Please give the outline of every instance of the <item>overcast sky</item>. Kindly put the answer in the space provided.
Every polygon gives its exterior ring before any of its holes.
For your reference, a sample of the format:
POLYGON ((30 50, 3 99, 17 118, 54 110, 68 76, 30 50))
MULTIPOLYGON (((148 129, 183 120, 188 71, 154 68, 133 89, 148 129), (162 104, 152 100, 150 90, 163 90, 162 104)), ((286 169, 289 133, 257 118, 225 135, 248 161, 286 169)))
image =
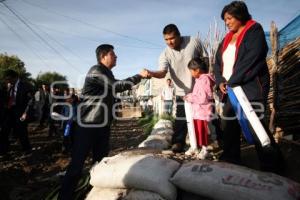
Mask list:
MULTIPOLYGON (((160 53, 165 47, 162 35, 162 28, 169 23, 176 23, 183 35, 195 35, 199 32, 201 37, 205 37, 210 26, 217 18, 218 24, 223 26, 220 16, 222 8, 232 1, 215 0, 106 0, 27 0, 5 0, 4 2, 10 9, 0 2, 0 52, 16 55, 25 62, 26 68, 35 78, 39 72, 55 71, 67 76, 70 84, 76 87, 81 87, 83 78, 91 66, 96 64, 95 53, 95 48, 102 43, 109 43, 115 46, 115 51, 118 57, 117 65, 113 70, 115 77, 121 79, 138 73, 142 68, 157 69, 158 57, 160 53)), ((280 30, 282 28, 300 12, 300 0, 246 0, 248 8, 254 19, 262 24, 266 32, 269 30, 271 20, 275 21, 280 30)))

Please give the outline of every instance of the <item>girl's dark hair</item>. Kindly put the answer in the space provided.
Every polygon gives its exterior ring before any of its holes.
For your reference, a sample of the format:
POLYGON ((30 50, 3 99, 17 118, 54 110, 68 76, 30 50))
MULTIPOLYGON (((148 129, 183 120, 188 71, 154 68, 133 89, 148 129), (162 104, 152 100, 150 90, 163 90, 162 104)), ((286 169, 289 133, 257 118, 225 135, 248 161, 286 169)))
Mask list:
POLYGON ((193 59, 189 61, 188 66, 188 68, 194 70, 198 69, 203 73, 208 73, 209 69, 208 71, 208 66, 205 60, 201 58, 193 58, 193 59))
POLYGON ((248 9, 246 5, 243 1, 234 1, 224 7, 222 11, 221 16, 222 20, 224 20, 224 16, 226 12, 227 13, 231 15, 235 18, 240 21, 244 24, 249 20, 252 19, 251 15, 249 13, 248 9))

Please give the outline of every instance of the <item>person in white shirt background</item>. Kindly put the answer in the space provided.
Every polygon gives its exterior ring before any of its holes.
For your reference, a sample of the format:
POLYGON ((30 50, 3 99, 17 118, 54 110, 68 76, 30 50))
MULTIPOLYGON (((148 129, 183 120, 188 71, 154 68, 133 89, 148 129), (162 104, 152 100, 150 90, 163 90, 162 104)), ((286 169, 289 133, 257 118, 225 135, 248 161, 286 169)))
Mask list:
POLYGON ((167 86, 163 88, 161 95, 164 105, 164 113, 166 113, 170 115, 172 114, 173 108, 173 102, 175 95, 175 90, 173 86, 172 87, 172 83, 171 79, 167 79, 167 86))

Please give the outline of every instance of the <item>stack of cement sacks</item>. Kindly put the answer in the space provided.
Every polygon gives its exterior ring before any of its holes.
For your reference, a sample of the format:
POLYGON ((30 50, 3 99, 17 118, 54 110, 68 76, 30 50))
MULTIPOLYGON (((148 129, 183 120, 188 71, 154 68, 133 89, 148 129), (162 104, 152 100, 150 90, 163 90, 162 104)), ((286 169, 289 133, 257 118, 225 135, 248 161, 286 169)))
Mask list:
POLYGON ((195 160, 181 164, 174 160, 158 156, 155 151, 159 151, 163 149, 167 149, 170 145, 173 132, 172 127, 172 122, 167 120, 160 120, 155 125, 149 137, 138 146, 141 147, 149 147, 149 149, 139 149, 139 153, 125 152, 112 157, 105 158, 99 163, 94 166, 90 171, 91 177, 90 184, 94 187, 85 199, 90 200, 183 200, 199 200, 204 199, 229 200, 272 200, 276 199, 295 200, 300 200, 300 184, 286 178, 270 173, 261 172, 244 167, 227 163, 204 160, 195 160), (177 187, 182 193, 177 198, 177 187), (150 148, 155 149, 150 151, 150 148))
POLYGON ((181 164, 176 161, 170 159, 159 157, 153 154, 139 155, 132 155, 120 154, 113 157, 106 158, 92 168, 90 184, 94 187, 88 195, 86 200, 174 200, 178 199, 183 200, 197 200, 204 199, 229 200, 272 200, 276 199, 293 200, 300 200, 300 185, 292 180, 270 173, 261 172, 244 167, 226 163, 203 160, 197 160, 181 164), (181 190, 181 195, 177 198, 177 188, 181 190))
POLYGON ((174 134, 172 121, 168 120, 160 119, 155 125, 151 133, 138 147, 150 148, 162 150, 169 149, 169 148, 171 144, 172 135, 174 134))
POLYGON ((277 199, 288 200, 295 200, 300 199, 300 184, 291 180, 272 173, 261 172, 237 165, 227 163, 204 160, 196 160, 182 164, 180 168, 170 180, 175 185, 182 190, 211 199, 222 200, 272 200, 277 199))
POLYGON ((173 174, 177 171, 181 164, 173 160, 155 156, 154 154, 138 155, 120 154, 115 156, 106 158, 92 168, 90 172, 91 176, 90 184, 94 187, 88 195, 86 199, 89 200, 117 200, 121 199, 128 200, 176 200, 177 196, 177 188, 169 180, 173 174))

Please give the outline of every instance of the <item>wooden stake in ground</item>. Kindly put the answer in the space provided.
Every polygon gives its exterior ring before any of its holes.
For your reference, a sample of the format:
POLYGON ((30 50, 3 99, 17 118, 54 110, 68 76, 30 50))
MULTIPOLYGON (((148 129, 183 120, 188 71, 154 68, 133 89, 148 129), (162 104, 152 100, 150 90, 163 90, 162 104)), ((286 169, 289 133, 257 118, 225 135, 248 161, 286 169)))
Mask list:
POLYGON ((272 53, 273 67, 271 71, 271 77, 273 90, 272 91, 272 101, 270 105, 271 112, 269 126, 270 131, 273 133, 275 132, 275 123, 276 111, 278 107, 277 102, 277 93, 278 89, 277 84, 277 74, 278 54, 278 31, 276 25, 274 21, 272 21, 271 26, 270 36, 271 42, 272 53))

